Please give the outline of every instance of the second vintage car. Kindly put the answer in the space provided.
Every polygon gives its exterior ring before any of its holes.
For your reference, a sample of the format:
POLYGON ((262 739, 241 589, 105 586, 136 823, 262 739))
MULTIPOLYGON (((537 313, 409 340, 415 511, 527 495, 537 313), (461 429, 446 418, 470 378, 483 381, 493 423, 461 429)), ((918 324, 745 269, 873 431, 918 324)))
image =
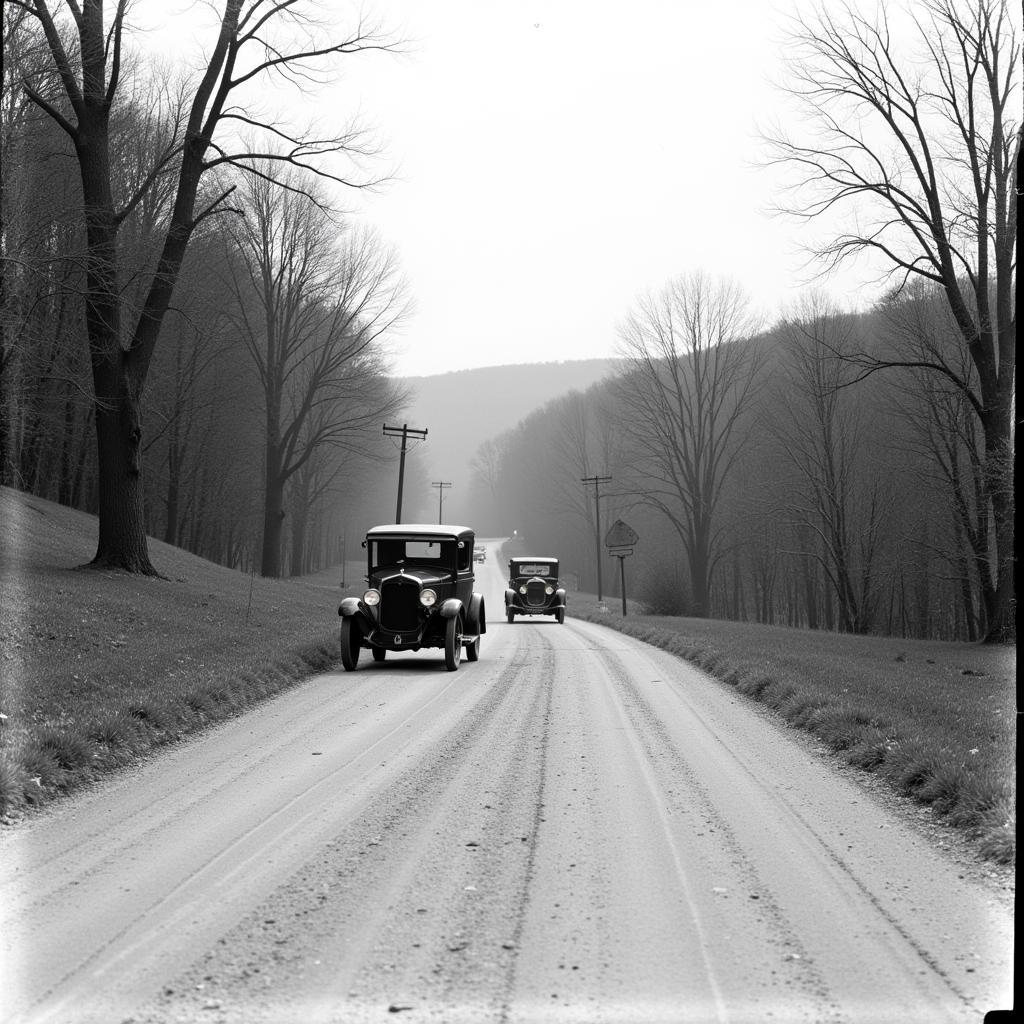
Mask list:
POLYGON ((505 594, 505 605, 507 621, 513 623, 516 615, 553 615, 559 624, 564 622, 566 602, 566 592, 559 582, 559 562, 557 558, 536 556, 520 556, 509 559, 509 582, 505 594))
POLYGON ((365 543, 368 558, 367 589, 361 598, 345 597, 340 604, 342 664, 346 671, 356 670, 362 648, 369 649, 375 661, 384 661, 388 652, 434 648, 443 649, 446 669, 457 670, 463 649, 471 662, 479 658, 481 635, 487 630, 483 596, 474 591, 474 531, 468 527, 448 525, 397 524, 377 526, 368 531, 365 543))

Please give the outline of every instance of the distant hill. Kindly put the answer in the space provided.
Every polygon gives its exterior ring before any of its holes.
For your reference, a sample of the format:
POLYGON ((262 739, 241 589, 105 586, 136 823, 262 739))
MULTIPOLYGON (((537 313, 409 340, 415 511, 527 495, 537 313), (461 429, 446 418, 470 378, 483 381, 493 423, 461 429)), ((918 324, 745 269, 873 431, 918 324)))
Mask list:
POLYGON ((509 365, 457 371, 439 375, 404 378, 403 382, 414 390, 414 398, 406 416, 409 425, 429 430, 427 442, 417 450, 430 479, 450 481, 454 486, 445 495, 447 521, 459 522, 459 488, 468 489, 470 463, 480 444, 512 427, 531 412, 555 398, 572 390, 585 390, 608 374, 617 362, 611 359, 590 359, 558 362, 509 365))

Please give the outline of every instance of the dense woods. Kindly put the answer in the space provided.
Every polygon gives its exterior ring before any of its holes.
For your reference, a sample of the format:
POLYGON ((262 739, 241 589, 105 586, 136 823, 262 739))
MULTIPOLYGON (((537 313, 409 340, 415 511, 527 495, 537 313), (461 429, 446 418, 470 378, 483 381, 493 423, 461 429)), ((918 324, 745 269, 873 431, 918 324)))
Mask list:
MULTIPOLYGON (((720 617, 827 630, 952 639, 979 639, 986 634, 985 575, 990 552, 977 550, 979 510, 979 438, 964 431, 953 407, 909 369, 854 385, 855 370, 832 352, 879 350, 914 317, 942 318, 942 296, 896 299, 866 314, 839 313, 820 297, 809 299, 793 318, 747 338, 728 341, 713 372, 702 349, 650 364, 630 362, 603 382, 554 400, 479 450, 473 496, 479 519, 505 535, 517 531, 534 550, 561 555, 571 585, 594 594, 597 587, 594 496, 580 480, 599 473, 613 477, 601 490, 602 534, 619 517, 639 532, 640 542, 626 563, 627 593, 657 613, 720 617), (650 426, 655 402, 665 407, 656 430, 650 426), (688 423, 675 441, 665 425, 688 423)), ((618 562, 604 552, 602 536, 604 597, 619 595, 618 562)))

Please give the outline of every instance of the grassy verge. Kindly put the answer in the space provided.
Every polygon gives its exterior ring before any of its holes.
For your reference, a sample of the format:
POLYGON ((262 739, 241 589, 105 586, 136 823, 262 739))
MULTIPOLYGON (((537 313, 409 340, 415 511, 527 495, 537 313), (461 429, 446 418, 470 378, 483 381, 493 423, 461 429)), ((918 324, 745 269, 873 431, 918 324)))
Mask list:
POLYGON ((95 545, 95 521, 89 516, 0 487, 0 816, 8 818, 69 792, 164 745, 231 716, 335 663, 337 656, 337 607, 340 590, 334 573, 314 582, 264 580, 226 569, 151 539, 150 555, 165 579, 140 578, 117 572, 75 569, 90 559, 95 545))
POLYGON ((569 605, 570 615, 606 625, 684 658, 748 697, 768 705, 792 725, 814 734, 848 763, 885 780, 897 792, 928 806, 968 837, 984 857, 1002 864, 1015 862, 1015 647, 997 647, 831 634, 734 622, 637 615, 623 618, 618 600, 607 600, 600 608, 595 598, 574 594, 569 605))

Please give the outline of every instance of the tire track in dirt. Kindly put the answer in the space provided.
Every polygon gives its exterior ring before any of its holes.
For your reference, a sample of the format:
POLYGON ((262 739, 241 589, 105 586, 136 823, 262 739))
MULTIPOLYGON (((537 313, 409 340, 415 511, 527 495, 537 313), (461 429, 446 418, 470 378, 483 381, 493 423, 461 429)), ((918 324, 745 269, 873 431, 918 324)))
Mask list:
POLYGON ((551 678, 548 659, 520 644, 510 662, 468 714, 418 760, 410 765, 308 863, 233 929, 191 969, 177 978, 140 1020, 163 1021, 217 1002, 216 1021, 317 1021, 343 1012, 346 1020, 378 1019, 387 1007, 466 1006, 469 1020, 485 1009, 496 1018, 514 964, 519 906, 527 891, 538 809, 537 749, 545 746, 551 678), (303 993, 316 992, 315 1003, 303 993))

